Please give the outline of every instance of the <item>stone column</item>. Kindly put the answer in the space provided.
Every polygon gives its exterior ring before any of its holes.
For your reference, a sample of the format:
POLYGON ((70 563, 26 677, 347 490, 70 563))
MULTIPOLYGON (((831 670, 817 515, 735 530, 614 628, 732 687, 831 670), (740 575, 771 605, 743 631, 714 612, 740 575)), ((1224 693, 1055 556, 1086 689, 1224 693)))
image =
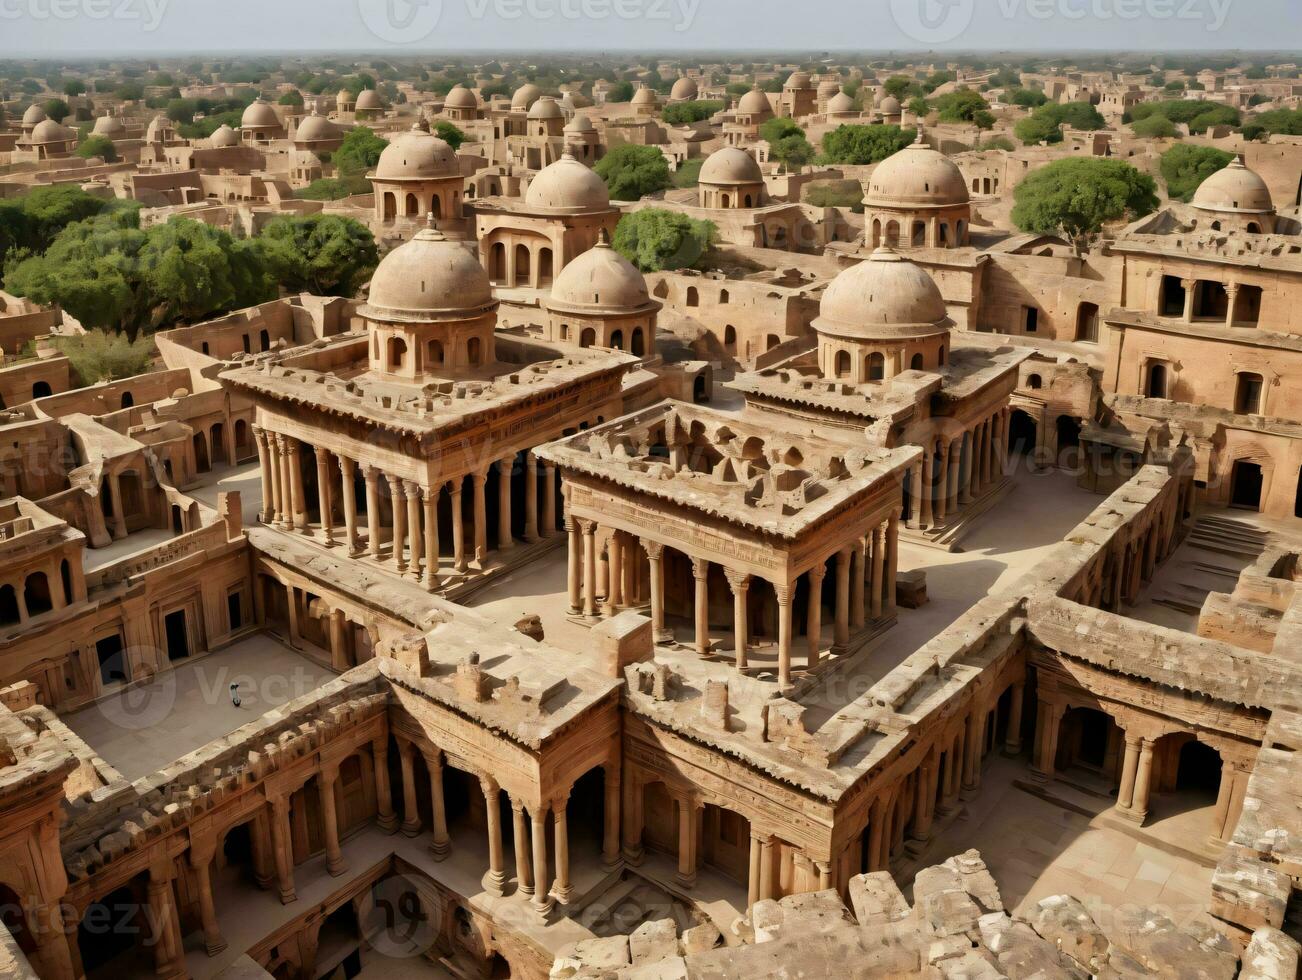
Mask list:
POLYGON ((1005 740, 1005 755, 1014 756, 1021 753, 1021 730, 1025 681, 1017 681, 1012 684, 1010 697, 1009 714, 1007 722, 1005 740))
POLYGON ((412 481, 403 481, 403 488, 406 504, 406 536, 409 554, 408 561, 408 570, 418 581, 421 576, 421 553, 422 543, 420 486, 412 481))
POLYGON ((751 576, 728 569, 726 574, 734 599, 734 637, 735 665, 738 670, 746 669, 747 665, 748 635, 748 590, 751 576))
POLYGON ((514 466, 515 456, 498 461, 498 509, 497 547, 499 551, 506 551, 514 547, 514 541, 512 535, 512 493, 511 476, 514 466))
POLYGON ((327 866, 328 873, 334 878, 344 874, 348 867, 342 855, 338 831, 338 816, 336 806, 336 786, 339 776, 338 768, 333 766, 321 770, 318 774, 318 783, 323 820, 327 866))
POLYGON ((283 525, 284 515, 281 480, 282 472, 280 451, 278 441, 274 433, 264 431, 270 486, 270 496, 265 502, 266 523, 279 527, 283 525))
POLYGON ((191 852, 191 865, 194 873, 200 908, 200 916, 206 954, 212 958, 227 948, 227 944, 221 934, 215 910, 210 874, 212 854, 197 856, 191 852))
POLYGON ((970 437, 969 471, 968 478, 969 500, 979 495, 981 488, 980 479, 981 461, 981 429, 979 425, 971 430, 970 437))
POLYGON ((843 652, 847 648, 849 640, 849 619, 851 558, 852 554, 850 549, 844 549, 837 554, 836 575, 834 638, 834 651, 843 652))
POLYGON ((537 495, 537 461, 530 450, 524 453, 524 471, 525 519, 524 540, 529 543, 536 542, 539 537, 537 495))
POLYGON ((931 804, 934 799, 934 790, 933 786, 935 765, 933 756, 929 755, 918 770, 915 781, 914 817, 911 837, 918 841, 927 841, 930 837, 932 821, 931 804))
POLYGON ((570 901, 569 856, 569 848, 567 820, 568 792, 553 801, 553 817, 555 878, 551 894, 560 905, 568 905, 570 901))
POLYGON ((398 821, 393 809, 391 788, 388 767, 388 736, 381 736, 372 741, 373 770, 377 803, 377 825, 387 834, 391 834, 397 829, 398 821))
POLYGON ((486 565, 488 547, 486 509, 486 491, 487 471, 472 474, 473 502, 474 543, 474 558, 482 570, 486 565))
POLYGON ((450 502, 451 521, 453 538, 454 566, 455 572, 464 573, 468 567, 468 562, 465 545, 464 522, 462 503, 462 489, 463 477, 447 483, 450 502))
POLYGON ((851 625, 853 629, 862 629, 866 623, 867 548, 866 539, 861 537, 856 542, 852 550, 851 597, 850 603, 851 625))
POLYGON ((643 827, 643 803, 642 788, 639 782, 630 776, 622 781, 621 793, 623 801, 621 812, 622 834, 622 851, 625 862, 633 866, 639 865, 643 859, 644 851, 642 843, 643 827))
MULTIPOLYGON (((499 793, 499 784, 489 775, 480 775, 480 784, 485 798, 489 856, 489 867, 482 880, 483 887, 492 894, 500 897, 504 892, 505 874, 499 793)), ((540 869, 538 882, 541 886, 544 879, 540 869)))
POLYGON ((603 812, 603 846, 602 857, 603 867, 608 871, 616 869, 620 864, 620 817, 621 781, 619 761, 605 764, 603 784, 604 791, 603 812))
POLYGON ((530 858, 530 847, 528 827, 523 801, 511 796, 510 801, 512 811, 513 845, 516 867, 517 887, 520 894, 531 897, 534 893, 534 889, 530 858))
POLYGON ((922 487, 922 462, 917 462, 910 468, 909 479, 909 516, 907 522, 907 526, 912 529, 918 529, 922 527, 921 491, 922 487))
POLYGON ((1119 788, 1116 805, 1119 811, 1130 811, 1133 805, 1135 784, 1138 770, 1141 738, 1137 734, 1125 733, 1125 747, 1119 788))
POLYGON ((314 451, 316 456, 319 513, 324 542, 328 546, 334 546, 334 524, 329 461, 330 453, 325 447, 317 446, 314 451))
POLYGON ((260 426, 253 426, 252 429, 258 454, 261 485, 261 506, 259 512, 259 520, 265 524, 270 522, 274 513, 272 471, 267 443, 267 433, 260 426))
POLYGON ((582 540, 578 523, 567 517, 566 528, 568 542, 567 553, 567 573, 568 611, 571 616, 577 616, 582 612, 582 540))
POLYGON ((933 509, 936 524, 941 526, 945 522, 948 512, 949 465, 950 445, 949 441, 939 441, 939 448, 940 457, 936 482, 937 487, 933 509))
POLYGON ((366 487, 368 538, 368 553, 372 559, 380 560, 380 501, 378 485, 380 474, 379 470, 372 466, 367 465, 362 468, 366 487))
POLYGON ((430 780, 432 821, 432 835, 429 847, 435 860, 442 861, 450 851, 450 839, 447 826, 443 771, 443 759, 441 751, 436 750, 424 756, 430 780))
POLYGON ((820 562, 807 571, 808 591, 806 617, 807 666, 811 668, 818 664, 821 651, 822 617, 822 597, 826 566, 825 562, 820 562))
POLYGON ((1143 738, 1141 742, 1131 812, 1131 818, 1141 825, 1147 819, 1150 796, 1154 740, 1149 738, 1143 738))
POLYGON ((658 643, 672 642, 673 637, 672 632, 665 627, 664 610, 664 586, 663 545, 643 538, 643 548, 648 556, 649 568, 650 615, 652 624, 653 642, 658 643))
POLYGON ((440 560, 439 554, 440 548, 438 518, 438 504, 441 488, 437 485, 420 489, 424 505, 424 579, 427 590, 433 591, 438 587, 440 560))
POLYGON ((536 915, 545 921, 553 909, 553 900, 551 896, 548 871, 546 831, 547 802, 530 809, 532 837, 532 849, 535 884, 532 907, 536 915))
POLYGON ((1033 773, 1043 780, 1051 780, 1054 776, 1056 767, 1055 762, 1059 728, 1064 708, 1057 703, 1041 700, 1037 709, 1037 742, 1032 767, 1033 773))
POLYGON ((774 862, 774 849, 776 841, 772 835, 766 835, 761 841, 760 872, 760 899, 771 900, 777 897, 774 862))
POLYGON ((885 542, 886 534, 886 523, 875 525, 871 532, 871 543, 870 604, 870 617, 875 621, 881 618, 883 606, 883 584, 886 554, 885 542))
POLYGON ((1233 327, 1235 322, 1237 311, 1237 300, 1240 289, 1239 283, 1227 283, 1225 286, 1228 301, 1227 306, 1226 327, 1233 327))
POLYGON ((709 562, 699 558, 692 558, 692 565, 695 582, 695 604, 694 608, 695 648, 700 655, 708 653, 710 644, 708 616, 708 580, 709 562))
POLYGON ((1182 279, 1181 284, 1185 291, 1183 317, 1184 322, 1192 322, 1194 315, 1194 310, 1197 281, 1192 279, 1182 279))
POLYGON ((341 475, 341 485, 346 537, 347 551, 350 557, 359 554, 355 478, 355 462, 347 457, 337 456, 341 475))
POLYGON ((293 509, 293 524, 296 529, 304 532, 308 530, 307 517, 307 512, 300 457, 301 443, 296 439, 289 439, 289 448, 290 484, 292 493, 293 509))
POLYGON ((607 554, 606 569, 607 573, 604 615, 611 618, 618 613, 622 598, 621 594, 622 580, 622 551, 620 545, 621 532, 612 529, 607 540, 606 549, 607 554))
POLYGON ((883 583, 885 608, 886 615, 895 615, 897 605, 896 588, 898 565, 898 534, 900 513, 897 509, 890 519, 887 526, 886 541, 886 558, 885 579, 883 583))
POLYGON ((774 584, 779 609, 778 631, 779 686, 784 689, 790 686, 791 680, 792 607, 793 590, 791 586, 774 584))
POLYGON ((951 440, 947 470, 948 478, 946 488, 946 510, 947 516, 955 515, 959 507, 959 481, 961 472, 962 442, 961 438, 951 440))
POLYGON ((965 794, 974 794, 980 783, 980 770, 979 766, 981 738, 980 726, 982 714, 972 705, 966 718, 965 753, 964 751, 962 788, 965 794))
POLYGON ((280 526, 284 529, 292 529, 294 525, 294 500, 292 492, 290 439, 277 433, 276 438, 279 456, 280 476, 280 499, 281 519, 280 526))
POLYGON ((697 837, 694 818, 695 802, 685 795, 676 800, 678 807, 678 865, 675 877, 681 886, 689 889, 695 886, 696 880, 697 837))
POLYGON ((921 520, 921 528, 929 528, 934 526, 933 498, 934 494, 934 452, 932 447, 929 443, 925 448, 921 463, 921 481, 919 489, 921 520))
POLYGON ((147 897, 156 973, 161 977, 181 977, 187 975, 181 943, 171 865, 159 863, 150 867, 147 889, 147 897))
POLYGON ((112 530, 113 539, 122 539, 128 535, 128 529, 126 524, 121 494, 120 474, 113 472, 109 476, 112 530))
POLYGON ((983 425, 984 432, 983 443, 983 461, 981 478, 984 486, 989 486, 992 482, 992 472, 994 456, 994 441, 993 437, 994 421, 990 417, 983 425))
POLYGON ((406 502, 401 479, 388 474, 387 479, 389 486, 392 517, 391 558, 396 573, 400 575, 406 570, 406 563, 404 547, 406 532, 406 502))
POLYGON ((593 521, 580 519, 578 523, 583 537, 583 556, 582 560, 583 582, 583 614, 589 621, 597 620, 596 591, 597 586, 596 579, 596 526, 593 521))
POLYGON ((753 827, 750 834, 747 912, 760 899, 761 887, 761 877, 765 835, 753 827))
POLYGON ((544 477, 542 521, 541 533, 545 537, 549 537, 556 533, 557 525, 556 500, 556 468, 551 462, 545 462, 543 467, 544 477))
POLYGON ((272 847, 276 874, 278 894, 282 904, 288 904, 296 900, 296 894, 293 875, 293 863, 292 842, 289 823, 289 802, 286 795, 270 799, 272 811, 271 824, 272 847))
POLYGON ((404 818, 401 827, 402 833, 408 837, 415 837, 419 833, 421 824, 417 807, 414 770, 414 747, 409 741, 400 740, 398 744, 400 757, 403 787, 404 818))

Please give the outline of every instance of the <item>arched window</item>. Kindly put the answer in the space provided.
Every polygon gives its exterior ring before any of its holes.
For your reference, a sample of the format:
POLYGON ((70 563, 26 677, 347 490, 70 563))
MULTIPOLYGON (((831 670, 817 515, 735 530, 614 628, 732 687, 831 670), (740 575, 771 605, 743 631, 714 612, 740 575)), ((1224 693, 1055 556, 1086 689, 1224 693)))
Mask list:
POLYGON ((641 357, 645 355, 645 345, 643 329, 640 327, 635 327, 631 334, 631 343, 630 350, 633 355, 641 357))
POLYGON ((1039 390, 1042 386, 1042 377, 1038 374, 1030 374, 1027 378, 1027 388, 1034 390, 1039 390))
POLYGON ((699 305, 699 296, 697 288, 694 286, 688 286, 686 293, 686 305, 689 307, 695 307, 699 305))
POLYGON ((405 200, 405 215, 410 217, 419 215, 419 205, 417 197, 414 193, 407 193, 405 200))
POLYGON ((849 376, 850 372, 850 356, 847 351, 841 350, 836 353, 835 358, 835 375, 839 378, 844 378, 849 376))
POLYGON ((1098 339, 1098 327, 1099 309, 1097 305, 1092 303, 1082 303, 1079 308, 1077 318, 1076 341, 1097 343, 1098 339))
POLYGON ((609 347, 618 350, 623 350, 623 335, 622 330, 615 329, 610 335, 609 347))
POLYGON ((1167 397, 1167 366, 1161 362, 1150 363, 1145 391, 1146 397, 1163 399, 1167 397))
POLYGON ((428 367, 441 367, 444 363, 444 348, 441 341, 435 339, 428 342, 426 354, 426 362, 428 367))
POLYGON ((471 366, 480 366, 482 354, 480 337, 471 337, 467 343, 467 357, 468 361, 471 366))
POLYGON ((752 208, 752 198, 750 194, 746 194, 744 197, 743 206, 746 208, 752 208))
POLYGON ((530 252, 527 246, 521 244, 516 246, 515 253, 515 285, 528 285, 530 281, 530 252))
POLYGON ((912 357, 910 363, 910 368, 913 370, 922 370, 924 367, 924 359, 922 353, 915 353, 912 357))
POLYGON ((730 353, 735 353, 737 344, 736 328, 730 324, 726 324, 724 334, 724 342, 725 350, 730 353))
POLYGON ((885 367, 885 358, 883 354, 878 351, 869 355, 867 362, 867 376, 869 381, 879 381, 884 379, 885 367))
POLYGON ((33 572, 27 577, 24 588, 24 601, 29 615, 37 615, 51 610, 53 606, 48 579, 44 572, 33 572))
POLYGON ((590 327, 586 327, 581 331, 579 345, 582 348, 587 348, 593 346, 596 340, 596 334, 594 329, 590 327))
POLYGON ((432 195, 430 202, 430 212, 436 220, 442 218, 441 198, 437 195, 432 195))
POLYGON ((506 276, 506 252, 504 243, 498 242, 492 245, 489 255, 489 271, 490 279, 496 283, 504 283, 506 276))
POLYGON ((32 391, 32 399, 49 397, 52 393, 51 385, 46 381, 38 381, 33 384, 32 391))
POLYGON ((124 409, 133 407, 134 403, 133 396, 130 391, 124 391, 120 398, 120 408, 124 409))
POLYGON ((1256 373, 1244 372, 1238 374, 1234 409, 1237 414, 1262 414, 1262 398, 1264 387, 1264 383, 1262 375, 1256 373))
POLYGON ((722 305, 729 303, 729 293, 727 289, 720 290, 718 302, 722 305))
POLYGON ((721 208, 729 208, 731 204, 731 199, 729 194, 723 193, 721 196, 721 208))
POLYGON ((259 332, 259 351, 264 352, 270 349, 270 342, 269 333, 265 328, 259 332))

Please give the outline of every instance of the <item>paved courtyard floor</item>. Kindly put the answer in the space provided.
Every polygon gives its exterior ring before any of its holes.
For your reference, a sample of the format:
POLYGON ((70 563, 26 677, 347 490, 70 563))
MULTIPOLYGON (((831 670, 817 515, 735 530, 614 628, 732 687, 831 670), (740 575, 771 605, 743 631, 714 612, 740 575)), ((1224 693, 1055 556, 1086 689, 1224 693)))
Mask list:
POLYGON ((201 746, 258 718, 267 711, 314 689, 334 676, 332 672, 265 634, 256 634, 214 653, 178 663, 148 684, 122 689, 61 719, 105 760, 130 781, 149 774, 201 746), (230 683, 239 683, 241 706, 235 708, 230 697, 230 683))

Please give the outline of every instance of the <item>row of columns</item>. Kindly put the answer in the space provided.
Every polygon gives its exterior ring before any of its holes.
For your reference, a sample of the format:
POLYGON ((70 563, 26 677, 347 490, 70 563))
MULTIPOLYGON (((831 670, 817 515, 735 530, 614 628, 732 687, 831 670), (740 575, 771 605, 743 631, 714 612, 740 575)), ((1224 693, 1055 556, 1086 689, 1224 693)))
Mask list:
POLYGON ((912 530, 941 527, 963 507, 1006 476, 1008 468, 1008 443, 1011 408, 1005 407, 960 435, 950 438, 940 438, 924 447, 924 455, 910 470, 910 507, 908 525, 912 530))

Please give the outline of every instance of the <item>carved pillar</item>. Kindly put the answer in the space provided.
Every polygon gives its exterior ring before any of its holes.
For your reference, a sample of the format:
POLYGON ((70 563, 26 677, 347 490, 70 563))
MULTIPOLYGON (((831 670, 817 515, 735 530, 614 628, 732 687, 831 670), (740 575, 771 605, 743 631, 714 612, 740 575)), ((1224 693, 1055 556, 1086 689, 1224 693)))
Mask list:
POLYGON ((603 848, 602 855, 603 867, 608 871, 616 869, 620 864, 620 817, 621 785, 620 766, 618 760, 605 765, 603 784, 604 791, 603 812, 603 848))
POLYGON ((623 780, 621 792, 623 803, 621 812, 623 832, 622 837, 622 849, 625 862, 636 867, 641 863, 644 853, 642 842, 643 828, 643 802, 642 787, 636 779, 630 777, 623 780))
POLYGON ((294 499, 292 491, 291 466, 291 451, 289 438, 277 433, 276 438, 279 457, 280 478, 279 482, 280 490, 281 527, 288 530, 294 528, 294 499))
POLYGON ((759 881, 760 898, 769 900, 777 898, 774 861, 775 838, 771 835, 765 835, 761 841, 760 870, 759 881))
POLYGON ((534 887, 530 859, 530 845, 527 819, 523 802, 511 795, 510 802, 512 811, 513 845, 516 867, 517 887, 520 894, 530 896, 534 894, 534 887))
MULTIPOLYGON (((504 893, 505 874, 499 793, 499 785, 491 776, 480 775, 480 784, 485 798, 489 856, 489 867, 482 880, 483 887, 492 894, 500 896, 504 893)), ((542 884, 544 872, 539 868, 538 883, 542 884)))
POLYGON ((261 506, 259 510, 259 520, 265 524, 271 521, 274 510, 273 497, 272 470, 267 442, 267 434, 259 425, 252 428, 259 459, 259 468, 261 484, 261 506))
POLYGON ((1138 768, 1141 738, 1137 734, 1125 733, 1125 746, 1121 776, 1116 805, 1119 810, 1128 811, 1132 809, 1134 797, 1134 792, 1138 768))
POLYGON ((549 537, 556 533, 557 527, 556 498, 556 467, 550 462, 545 462, 543 468, 544 476, 542 522, 542 533, 543 537, 549 537))
POLYGON ((607 539, 606 548, 607 555, 606 568, 607 575, 604 608, 604 615, 611 617, 617 614, 622 600, 621 590, 622 584, 622 551, 620 545, 621 532, 612 529, 607 539))
POLYGON ((856 629, 863 629, 866 618, 866 597, 867 563, 866 540, 861 537, 856 542, 852 550, 851 595, 850 606, 851 626, 856 629))
POLYGON ((765 835, 753 827, 750 834, 747 912, 760 899, 761 881, 761 871, 763 855, 763 846, 765 835))
POLYGON ((532 837, 532 848, 535 883, 532 907, 537 916, 545 920, 550 914, 553 907, 553 900, 550 893, 548 869, 546 831, 547 803, 543 803, 530 810, 532 837))
POLYGON ((886 532, 886 524, 879 524, 871 530, 871 557, 870 594, 870 616, 874 621, 881 618, 883 605, 883 584, 886 554, 885 542, 886 532))
POLYGON ((473 502, 474 543, 474 558, 482 570, 486 565, 488 546, 486 508, 486 491, 487 471, 472 474, 473 502))
POLYGON ((318 783, 323 821, 328 874, 334 877, 342 875, 347 869, 347 865, 342 855, 338 831, 338 817, 336 805, 336 787, 339 776, 338 767, 323 768, 318 775, 318 783))
POLYGON ((464 573, 468 567, 468 560, 466 550, 463 508, 462 501, 462 489, 463 477, 447 483, 450 502, 451 524, 452 528, 454 568, 457 573, 464 573))
POLYGON ((292 846, 289 822, 289 802, 286 796, 271 798, 271 828, 272 844, 278 891, 282 904, 288 904, 296 900, 296 893, 294 883, 292 846))
POLYGON ((746 669, 747 665, 748 631, 748 591, 751 576, 741 573, 729 570, 725 573, 734 597, 734 637, 735 665, 738 670, 746 669))
POLYGON ((301 445, 299 440, 290 438, 289 443, 289 454, 290 482, 293 506, 293 526, 298 530, 307 532, 307 510, 300 457, 301 445))
POLYGON ((981 740, 980 725, 982 714, 974 705, 969 710, 965 723, 966 727, 962 788, 966 795, 975 793, 980 783, 980 769, 979 765, 981 740))
POLYGON ((949 461, 947 467, 946 502, 946 511, 948 517, 957 514, 959 504, 959 480, 961 471, 962 441, 961 437, 950 441, 949 446, 949 461))
POLYGON ((1197 280, 1189 279, 1182 279, 1181 284, 1185 291, 1183 317, 1184 322, 1192 322, 1194 314, 1197 280))
POLYGON ((387 834, 391 834, 397 829, 398 823, 393 807, 388 765, 388 736, 381 736, 372 741, 373 770, 377 803, 377 825, 387 834))
POLYGON ((568 792, 553 801, 553 815, 555 879, 552 890, 555 900, 562 905, 568 905, 570 901, 569 850, 567 819, 568 792))
POLYGON ((315 449, 318 491, 318 506, 324 542, 327 546, 334 546, 334 523, 329 460, 330 451, 318 445, 315 449))
POLYGON ((341 485, 347 548, 349 556, 354 556, 359 553, 355 479, 355 462, 347 457, 337 456, 341 474, 341 485))
POLYGON ((810 568, 807 574, 809 587, 808 591, 806 616, 807 666, 811 668, 818 664, 821 648, 822 622, 822 597, 826 566, 825 562, 821 562, 810 568))
POLYGON ((900 513, 897 509, 888 522, 886 538, 886 559, 885 580, 883 584, 886 615, 895 615, 897 603, 896 589, 898 562, 898 536, 900 513))
POLYGON ((919 488, 919 493, 921 520, 920 527, 927 528, 934 526, 933 501, 934 489, 934 452, 933 447, 929 444, 925 446, 921 462, 921 480, 919 488))
POLYGON ((696 870, 697 860, 697 842, 698 838, 695 825, 696 804, 689 796, 683 795, 676 800, 678 807, 678 865, 675 877, 681 886, 690 889, 695 885, 697 874, 696 870))
POLYGON ((284 514, 282 487, 282 469, 279 443, 276 434, 264 431, 270 484, 270 497, 265 502, 264 512, 268 515, 264 520, 275 527, 283 526, 284 514))
POLYGON ((497 547, 499 551, 506 551, 514 547, 514 541, 512 535, 512 471, 514 467, 515 458, 514 455, 498 462, 498 510, 497 547))
POLYGON ((414 837, 419 833, 421 824, 417 807, 414 768, 414 746, 408 741, 403 739, 398 741, 403 785, 404 818, 401 827, 402 833, 408 837, 414 837))
POLYGON ((779 687, 784 689, 790 686, 791 680, 792 606, 793 590, 791 586, 774 584, 778 605, 779 616, 778 637, 779 687))
POLYGON ((696 651, 700 654, 708 653, 710 644, 708 614, 708 580, 709 562, 700 558, 692 558, 693 575, 695 580, 695 604, 694 608, 695 642, 696 651))
POLYGON ((367 465, 362 468, 366 487, 368 542, 368 553, 371 558, 378 560, 380 556, 380 501, 378 483, 380 474, 377 468, 367 465))
POLYGON ((388 474, 387 479, 389 484, 392 520, 391 556, 396 573, 400 575, 406 570, 404 547, 406 516, 406 502, 401 479, 388 474))
POLYGON ((1134 795, 1130 812, 1133 820, 1142 825, 1148 814, 1151 786, 1154 740, 1147 738, 1142 738, 1135 782, 1134 795))
POLYGON ((208 956, 216 956, 226 948, 227 944, 221 934, 215 910, 210 874, 212 854, 196 855, 192 852, 191 859, 199 901, 201 925, 204 936, 205 949, 208 956))
POLYGON ((408 570, 418 581, 421 577, 421 555, 422 543, 421 520, 421 488, 417 483, 410 481, 402 481, 406 508, 406 526, 409 555, 408 560, 408 570))
POLYGON ((649 568, 650 614, 652 623, 653 643, 670 643, 673 638, 672 632, 665 627, 664 612, 664 586, 663 545, 643 538, 642 545, 648 557, 649 568))
POLYGON ((438 516, 438 503, 441 491, 440 485, 419 488, 424 504, 424 579, 427 590, 432 591, 436 589, 439 581, 440 551, 438 516))
POLYGON ((450 839, 447 826, 443 770, 443 757, 441 751, 435 750, 424 755, 430 781, 432 820, 432 835, 429 847, 435 860, 443 860, 450 851, 450 839))
POLYGON ((529 543, 535 542, 539 539, 537 496, 537 461, 530 450, 524 453, 524 473, 525 517, 524 540, 529 543))
POLYGON ((948 513, 949 459, 950 443, 942 440, 938 442, 940 455, 936 480, 935 502, 933 508, 935 520, 938 525, 944 524, 948 513))
POLYGON ((907 526, 912 529, 918 529, 922 527, 922 510, 921 506, 922 490, 922 463, 918 462, 911 467, 909 473, 909 516, 907 522, 907 526))
POLYGON ((834 649, 838 652, 843 652, 849 644, 849 620, 851 561, 852 553, 850 549, 844 549, 837 553, 836 569, 835 615, 834 630, 834 649))
POLYGON ((173 867, 170 862, 160 863, 150 866, 147 895, 156 974, 160 977, 182 977, 187 975, 180 935, 175 896, 173 889, 173 867))
POLYGON ((597 620, 596 592, 597 588, 596 575, 597 570, 596 551, 596 524, 590 520, 579 520, 578 522, 583 538, 583 615, 590 620, 597 620))
POLYGON ((1055 772, 1055 762, 1059 729, 1064 707, 1057 703, 1041 700, 1037 707, 1037 742, 1032 766, 1033 774, 1044 780, 1053 779, 1055 772))

